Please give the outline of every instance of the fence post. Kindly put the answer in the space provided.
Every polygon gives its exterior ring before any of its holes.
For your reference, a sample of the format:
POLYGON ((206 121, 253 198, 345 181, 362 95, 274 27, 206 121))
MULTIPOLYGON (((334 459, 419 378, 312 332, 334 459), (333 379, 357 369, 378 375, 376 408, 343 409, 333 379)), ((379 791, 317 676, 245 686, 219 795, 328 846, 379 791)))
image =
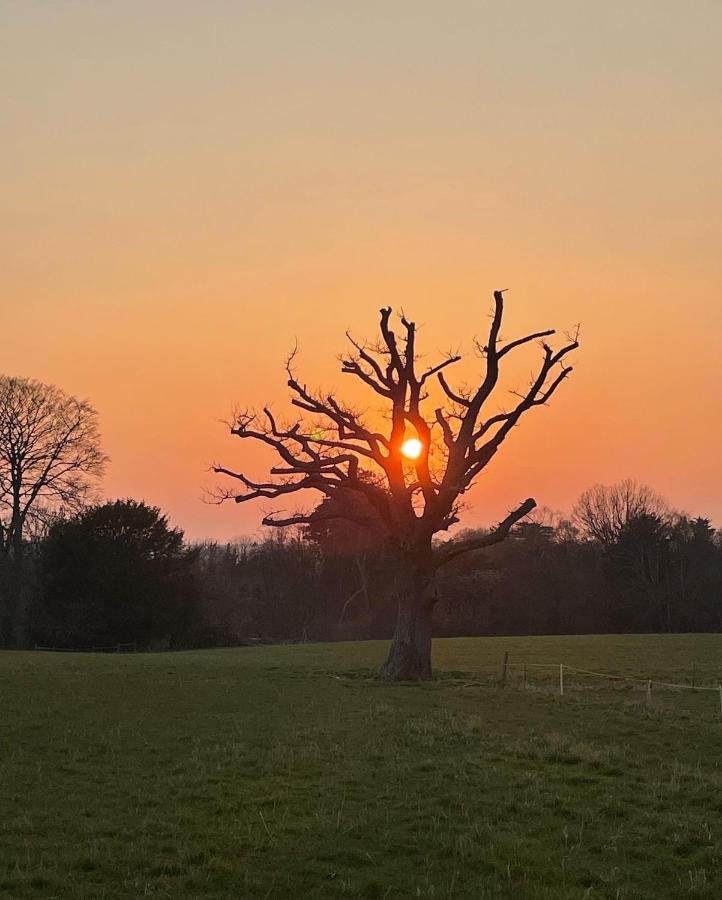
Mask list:
POLYGON ((651 706, 652 698, 652 682, 649 678, 647 682, 646 693, 646 702, 648 706, 651 706))
POLYGON ((509 654, 508 651, 505 651, 503 659, 500 684, 501 688, 504 688, 506 684, 507 674, 508 658, 509 654))
POLYGON ((563 663, 560 663, 559 668, 559 690, 560 696, 564 696, 564 667, 563 663))

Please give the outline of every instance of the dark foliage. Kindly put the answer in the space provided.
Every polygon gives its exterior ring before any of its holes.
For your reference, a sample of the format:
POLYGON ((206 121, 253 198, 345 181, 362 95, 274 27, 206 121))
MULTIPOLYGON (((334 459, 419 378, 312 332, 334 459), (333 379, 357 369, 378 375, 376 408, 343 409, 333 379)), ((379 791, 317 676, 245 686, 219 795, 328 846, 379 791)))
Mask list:
MULTIPOLYGON (((675 516, 666 518, 644 514, 625 523, 615 541, 607 544, 586 536, 565 520, 552 525, 534 521, 518 525, 506 543, 457 558, 439 578, 436 635, 543 634, 722 630, 722 545, 707 519, 675 516)), ((337 543, 326 522, 323 529, 242 546, 206 544, 198 548, 199 579, 203 586, 204 614, 227 642, 388 638, 393 632, 396 613, 392 589, 394 558, 380 546, 361 541, 355 545, 352 529, 342 524, 337 543), (223 570, 223 586, 216 580, 223 570)), ((457 539, 462 542, 474 536, 465 532, 457 539)))
POLYGON ((40 585, 35 631, 36 642, 60 647, 96 647, 127 643, 142 646, 172 646, 187 640, 197 620, 198 604, 193 567, 196 553, 184 545, 183 532, 169 527, 167 520, 157 509, 132 500, 120 500, 90 508, 75 518, 59 522, 51 527, 40 552, 40 585))
MULTIPOLYGON (((33 639, 40 645, 84 648, 132 643, 140 649, 179 646, 217 646, 259 642, 385 638, 392 636, 396 620, 394 555, 388 552, 382 533, 377 539, 341 519, 273 535, 265 540, 227 544, 205 543, 190 548, 157 509, 131 501, 115 501, 54 525, 43 543, 29 544, 25 555, 24 589, 32 615, 33 639)), ((619 526, 612 540, 601 541, 569 522, 548 517, 518 525, 504 543, 454 558, 438 581, 436 635, 599 633, 722 630, 722 544, 707 519, 635 510, 619 526)), ((12 621, 2 622, 6 643, 11 643, 12 621)), ((463 543, 475 537, 475 532, 464 532, 456 540, 463 543)), ((0 566, 0 589, 8 573, 0 566)))

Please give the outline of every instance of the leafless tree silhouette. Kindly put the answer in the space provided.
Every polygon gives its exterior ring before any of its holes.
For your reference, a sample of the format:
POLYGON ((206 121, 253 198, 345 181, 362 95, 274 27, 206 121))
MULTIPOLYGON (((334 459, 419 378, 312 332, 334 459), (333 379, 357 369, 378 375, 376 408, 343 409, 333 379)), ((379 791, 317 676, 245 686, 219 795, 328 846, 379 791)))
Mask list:
POLYGON ((459 555, 497 543, 537 504, 531 498, 525 500, 488 533, 463 542, 434 546, 433 537, 459 521, 461 499, 526 412, 547 402, 572 370, 565 360, 579 346, 576 333, 555 351, 546 340, 555 332, 548 328, 505 343, 500 336, 504 311, 503 291, 496 291, 488 338, 476 345, 485 367, 477 386, 472 389, 451 387, 446 371, 462 357, 452 354, 420 371, 416 351, 417 325, 401 315, 402 336, 397 337, 391 326, 391 307, 380 310, 380 341, 370 346, 350 337, 351 352, 341 358, 341 371, 359 378, 386 408, 388 425, 379 431, 363 413, 329 394, 312 391, 293 374, 294 353, 286 364, 292 404, 303 414, 291 423, 281 423, 267 406, 261 413, 242 412, 231 422, 231 434, 270 446, 279 457, 279 464, 270 469, 270 480, 258 481, 218 464, 213 471, 241 482, 242 490, 219 490, 216 499, 243 502, 259 498, 278 499, 310 489, 327 498, 312 512, 265 516, 264 525, 285 526, 314 522, 327 518, 342 518, 383 531, 398 560, 396 568, 397 628, 381 677, 391 680, 428 679, 431 675, 431 643, 436 571, 459 555), (538 340, 542 354, 536 375, 507 411, 485 414, 498 383, 503 360, 519 347, 538 340), (410 461, 401 449, 410 435, 420 442, 420 454, 410 461), (433 379, 439 383, 443 406, 434 405, 428 390, 433 379))
POLYGON ((607 547, 615 542, 624 526, 633 520, 643 516, 658 516, 662 518, 669 516, 669 511, 663 499, 648 486, 628 478, 611 486, 597 484, 584 491, 577 502, 572 513, 574 523, 588 536, 597 540, 607 547))
POLYGON ((44 524, 50 514, 60 509, 75 511, 83 504, 95 480, 102 475, 106 459, 100 448, 97 415, 90 403, 67 395, 56 387, 28 379, 0 376, 0 551, 19 559, 22 552, 24 534, 28 528, 44 524))

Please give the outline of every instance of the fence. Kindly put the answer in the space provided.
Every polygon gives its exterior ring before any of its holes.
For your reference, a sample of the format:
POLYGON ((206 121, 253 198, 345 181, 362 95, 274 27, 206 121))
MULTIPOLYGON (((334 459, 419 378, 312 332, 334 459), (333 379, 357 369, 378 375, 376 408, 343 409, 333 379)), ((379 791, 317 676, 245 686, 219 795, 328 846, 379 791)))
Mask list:
POLYGON ((562 698, 571 685, 568 676, 573 674, 619 682, 644 685, 647 704, 652 705, 652 691, 654 687, 672 689, 690 690, 696 692, 712 692, 718 695, 720 716, 722 720, 722 682, 714 686, 696 684, 696 673, 693 665, 691 684, 671 682, 637 676, 628 676, 594 671, 562 663, 510 663, 508 651, 503 658, 499 683, 502 688, 506 686, 509 669, 521 670, 523 688, 527 688, 529 670, 549 670, 556 683, 558 674, 558 693, 562 698))
POLYGON ((117 652, 135 652, 137 648, 136 642, 130 643, 119 643, 114 645, 104 646, 76 648, 49 646, 41 646, 35 643, 34 650, 39 651, 64 652, 86 653, 89 652, 100 652, 104 653, 117 652))

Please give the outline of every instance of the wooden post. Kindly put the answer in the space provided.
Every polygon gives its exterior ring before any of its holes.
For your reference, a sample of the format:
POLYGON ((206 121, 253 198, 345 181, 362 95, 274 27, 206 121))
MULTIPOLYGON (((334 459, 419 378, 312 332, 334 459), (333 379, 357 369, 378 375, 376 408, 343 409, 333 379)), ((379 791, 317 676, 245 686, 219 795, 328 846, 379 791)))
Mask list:
POLYGON ((564 667, 563 663, 560 663, 559 668, 559 690, 560 696, 564 696, 564 667))
POLYGON ((652 698, 652 682, 649 678, 647 682, 646 693, 646 702, 648 706, 651 706, 652 698))
POLYGON ((509 654, 507 650, 504 654, 501 673, 501 677, 500 684, 501 688, 504 688, 506 684, 507 674, 508 660, 509 654))

